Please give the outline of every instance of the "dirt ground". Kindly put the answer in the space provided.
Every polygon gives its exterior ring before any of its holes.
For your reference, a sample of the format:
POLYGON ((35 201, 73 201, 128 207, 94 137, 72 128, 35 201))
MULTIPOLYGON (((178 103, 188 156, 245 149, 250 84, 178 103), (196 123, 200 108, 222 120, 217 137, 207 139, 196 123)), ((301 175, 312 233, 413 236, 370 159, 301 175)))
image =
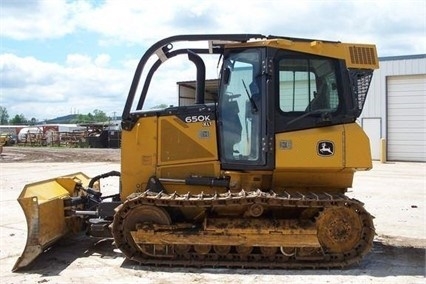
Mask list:
MULTIPOLYGON (((141 266, 126 260, 119 250, 115 249, 111 240, 92 239, 82 235, 64 238, 38 258, 28 268, 12 274, 11 269, 23 250, 26 240, 26 224, 24 215, 16 199, 25 184, 79 171, 93 176, 113 170, 120 170, 120 153, 118 149, 40 148, 6 147, 0 157, 0 267, 1 283, 102 283, 110 281, 116 283, 245 283, 401 283, 425 283, 426 223, 426 163, 375 163, 372 171, 357 173, 353 186, 348 195, 364 202, 366 208, 375 218, 376 236, 373 249, 359 264, 346 269, 324 270, 293 270, 209 269, 141 266)), ((112 180, 104 182, 102 189, 107 192, 115 192, 117 181, 112 180)))
POLYGON ((23 147, 18 146, 14 147, 4 147, 3 152, 0 157, 0 162, 3 163, 29 162, 38 163, 62 162, 75 163, 98 162, 120 162, 120 149, 110 149, 88 148, 77 148, 55 147, 23 147))

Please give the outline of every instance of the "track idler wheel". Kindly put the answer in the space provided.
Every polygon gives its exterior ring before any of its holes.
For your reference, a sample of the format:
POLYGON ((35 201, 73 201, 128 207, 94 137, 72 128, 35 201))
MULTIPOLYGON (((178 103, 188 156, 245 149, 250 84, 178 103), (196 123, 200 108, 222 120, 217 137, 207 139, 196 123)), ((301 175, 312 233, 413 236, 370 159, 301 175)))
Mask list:
POLYGON ((142 254, 153 256, 163 256, 170 255, 173 251, 169 246, 158 244, 137 244, 134 240, 131 234, 131 231, 136 231, 139 224, 144 224, 171 225, 171 219, 168 213, 162 208, 146 205, 137 205, 133 207, 127 206, 124 204, 116 208, 117 212, 115 215, 112 230, 113 235, 116 245, 128 258, 132 259, 136 256, 142 254))
POLYGON ((357 211, 350 207, 331 207, 325 209, 320 215, 317 220, 318 239, 323 248, 330 253, 347 253, 354 249, 361 240, 363 228, 363 223, 357 211))

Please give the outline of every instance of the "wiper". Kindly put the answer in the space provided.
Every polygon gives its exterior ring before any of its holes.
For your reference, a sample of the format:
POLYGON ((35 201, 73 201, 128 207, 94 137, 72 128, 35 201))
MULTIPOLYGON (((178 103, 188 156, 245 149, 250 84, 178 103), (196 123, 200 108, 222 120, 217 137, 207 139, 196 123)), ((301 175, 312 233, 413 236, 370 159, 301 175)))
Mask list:
POLYGON ((250 94, 244 80, 245 79, 241 79, 242 82, 248 98, 251 104, 252 108, 252 112, 257 112, 258 110, 258 109, 255 102, 250 94))
POLYGON ((288 122, 287 121, 287 126, 304 118, 308 116, 317 114, 321 114, 321 122, 330 122, 331 120, 331 116, 330 109, 317 109, 305 113, 302 115, 288 122))

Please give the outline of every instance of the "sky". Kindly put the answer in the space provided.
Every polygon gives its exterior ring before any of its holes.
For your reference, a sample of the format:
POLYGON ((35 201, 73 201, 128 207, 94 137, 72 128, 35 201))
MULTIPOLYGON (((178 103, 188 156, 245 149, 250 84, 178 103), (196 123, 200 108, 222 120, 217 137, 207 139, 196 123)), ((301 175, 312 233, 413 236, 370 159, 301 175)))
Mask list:
MULTIPOLYGON (((137 63, 146 50, 154 43, 166 37, 180 34, 247 33, 330 40, 354 43, 376 43, 379 57, 421 54, 426 54, 426 0, 377 0, 373 1, 357 0, 335 1, 321 0, 244 0, 239 1, 209 0, 168 0, 146 1, 124 0, 0 0, 0 106, 5 107, 11 119, 19 113, 29 119, 34 118, 40 121, 70 114, 88 114, 97 109, 112 117, 120 117, 123 109, 137 63)), ((144 109, 161 104, 177 105, 177 81, 195 80, 195 71, 179 59, 174 62, 170 60, 164 64, 154 78, 144 109)), ((207 69, 207 79, 217 78, 217 70, 215 66, 207 69)))

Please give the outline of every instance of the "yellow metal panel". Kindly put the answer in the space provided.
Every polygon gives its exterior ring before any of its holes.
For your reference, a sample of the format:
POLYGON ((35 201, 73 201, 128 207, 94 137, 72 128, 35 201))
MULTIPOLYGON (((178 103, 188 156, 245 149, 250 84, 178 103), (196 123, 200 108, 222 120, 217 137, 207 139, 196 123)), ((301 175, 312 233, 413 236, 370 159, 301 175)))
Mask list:
POLYGON ((345 125, 345 138, 346 152, 345 167, 349 168, 353 168, 357 170, 367 170, 372 168, 372 162, 370 146, 369 138, 363 130, 358 124, 354 123, 345 125))
POLYGON ((202 176, 215 177, 219 177, 221 172, 220 165, 219 161, 210 161, 208 162, 191 163, 185 164, 173 165, 161 166, 157 168, 158 177, 165 178, 179 179, 183 179, 192 176, 202 176))
POLYGON ((158 165, 166 165, 216 160, 218 159, 217 148, 216 128, 215 123, 212 121, 208 123, 203 122, 189 123, 185 123, 175 116, 166 116, 159 119, 159 148, 158 165))
POLYGON ((326 188, 331 191, 332 188, 346 188, 352 184, 353 172, 344 170, 344 158, 345 154, 344 139, 344 128, 341 124, 334 126, 310 129, 277 134, 276 137, 276 168, 273 175, 273 182, 274 188, 289 188, 293 187, 299 190, 314 188, 326 188), (324 147, 326 151, 321 152, 324 147))
POLYGON ((343 167, 344 150, 343 143, 344 128, 338 125, 336 126, 325 127, 282 133, 276 135, 276 170, 301 169, 311 168, 322 169, 342 169, 343 167), (333 153, 328 155, 321 155, 319 151, 322 142, 329 142, 333 143, 333 153))
POLYGON ((127 196, 136 191, 143 191, 150 176, 154 175, 155 171, 157 156, 157 117, 154 116, 150 117, 141 117, 130 131, 122 130, 121 151, 121 181, 122 185, 121 194, 121 199, 124 200, 127 196))
POLYGON ((371 69, 379 69, 379 63, 377 53, 376 46, 371 44, 344 43, 336 42, 325 42, 316 40, 312 41, 295 41, 283 39, 272 39, 270 40, 254 41, 249 43, 230 45, 227 47, 245 47, 249 46, 254 47, 263 47, 267 46, 281 49, 312 54, 329 57, 341 59, 345 60, 348 68, 371 69))
POLYGON ((64 235, 68 230, 65 223, 63 201, 60 199, 56 199, 45 203, 39 207, 39 235, 41 244, 46 244, 56 240, 64 235))
POLYGON ((372 167, 370 150, 368 137, 357 123, 303 130, 278 134, 276 137, 276 170, 274 171, 273 182, 274 187, 281 188, 297 187, 300 190, 314 188, 322 188, 332 191, 340 191, 352 186, 354 172, 358 170, 366 170, 372 167), (321 155, 322 142, 333 143, 332 154, 321 155))
POLYGON ((84 186, 87 186, 90 180, 88 176, 80 172, 56 178, 41 181, 25 185, 25 186, 18 199, 37 197, 37 202, 40 204, 52 200, 65 198, 63 197, 73 196, 76 187, 76 183, 80 183, 84 186))
POLYGON ((348 169, 342 170, 336 170, 326 169, 322 170, 318 169, 311 169, 307 168, 296 171, 292 170, 281 170, 274 172, 273 181, 273 187, 276 192, 296 190, 302 192, 317 191, 319 190, 331 193, 344 193, 348 187, 352 186, 354 172, 348 169))
POLYGON ((53 180, 49 180, 31 184, 26 185, 19 199, 24 198, 32 197, 36 196, 39 203, 43 203, 54 199, 61 198, 65 197, 70 195, 69 192, 58 183, 57 183, 55 179, 51 179, 53 180))
POLYGON ((243 189, 247 191, 254 191, 258 189, 267 191, 271 189, 271 185, 273 172, 271 171, 247 171, 243 172, 239 171, 226 171, 225 174, 231 178, 230 185, 230 191, 239 191, 243 189))
POLYGON ((217 162, 218 157, 217 150, 217 140, 214 122, 204 123, 185 123, 175 116, 166 116, 158 118, 155 116, 150 117, 141 117, 131 131, 123 131, 122 136, 121 166, 122 184, 121 199, 124 200, 127 196, 136 191, 141 191, 145 190, 148 179, 152 176, 162 177, 185 178, 192 174, 218 176, 220 171, 217 162), (203 166, 207 163, 211 170, 205 171, 203 166), (160 168, 163 166, 171 166, 167 168, 160 168), (181 165, 175 167, 172 165, 181 165))

